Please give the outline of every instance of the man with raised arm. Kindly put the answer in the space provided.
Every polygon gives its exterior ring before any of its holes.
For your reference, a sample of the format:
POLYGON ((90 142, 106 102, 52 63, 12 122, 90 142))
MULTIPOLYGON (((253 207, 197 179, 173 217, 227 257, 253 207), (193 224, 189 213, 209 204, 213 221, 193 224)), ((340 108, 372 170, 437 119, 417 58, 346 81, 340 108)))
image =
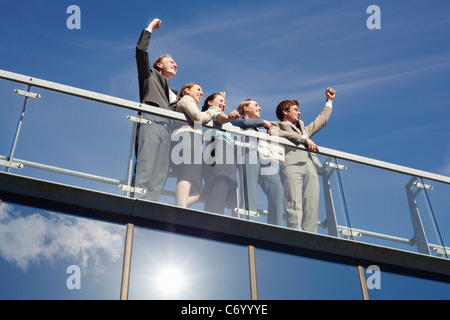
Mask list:
MULTIPOLYGON (((139 112, 139 118, 150 121, 138 122, 136 129, 136 140, 135 144, 136 160, 135 169, 133 179, 133 186, 136 188, 134 196, 147 200, 158 201, 167 179, 169 168, 170 146, 170 124, 169 119, 143 112, 139 112), (144 195, 139 191, 145 190, 144 195)), ((151 67, 147 50, 153 31, 158 29, 161 25, 161 20, 155 18, 142 32, 136 47, 136 57, 139 85, 140 102, 148 105, 168 110, 174 110, 176 104, 178 92, 170 89, 170 80, 177 74, 177 65, 174 60, 170 55, 161 55, 151 67)))
POLYGON ((286 152, 285 159, 281 167, 280 173, 285 192, 285 200, 286 219, 287 227, 313 232, 317 232, 318 222, 318 212, 319 192, 320 188, 317 171, 321 169, 321 165, 315 154, 311 152, 319 151, 317 146, 310 138, 319 131, 326 125, 333 110, 332 103, 335 97, 335 90, 328 88, 325 93, 327 99, 326 104, 315 120, 305 127, 304 122, 298 118, 302 115, 299 110, 299 104, 297 100, 286 100, 279 103, 276 110, 277 117, 281 122, 272 122, 271 131, 271 135, 278 135, 287 139, 297 144, 304 144, 309 152, 293 148, 286 152))

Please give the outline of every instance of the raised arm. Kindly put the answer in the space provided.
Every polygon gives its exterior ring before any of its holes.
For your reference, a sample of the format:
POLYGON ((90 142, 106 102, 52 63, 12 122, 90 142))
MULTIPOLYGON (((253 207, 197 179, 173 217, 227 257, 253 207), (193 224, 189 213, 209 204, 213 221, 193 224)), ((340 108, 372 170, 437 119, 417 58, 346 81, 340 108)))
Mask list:
POLYGON ((326 98, 327 98, 326 103, 321 112, 316 118, 316 119, 307 126, 305 128, 305 133, 308 138, 311 138, 315 134, 321 130, 324 126, 326 126, 332 112, 333 111, 332 104, 336 94, 335 90, 331 89, 332 88, 327 88, 325 92, 326 98))
POLYGON ((139 39, 136 46, 136 58, 138 73, 140 79, 145 79, 149 77, 150 73, 150 64, 148 54, 148 45, 153 31, 159 28, 161 24, 161 20, 155 18, 147 27, 147 28, 143 30, 139 39))

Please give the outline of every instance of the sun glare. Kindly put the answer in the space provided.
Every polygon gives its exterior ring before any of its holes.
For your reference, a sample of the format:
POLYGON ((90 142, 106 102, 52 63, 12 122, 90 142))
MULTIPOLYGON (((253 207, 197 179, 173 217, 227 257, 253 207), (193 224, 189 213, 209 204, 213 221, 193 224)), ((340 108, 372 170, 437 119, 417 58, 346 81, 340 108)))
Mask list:
POLYGON ((175 267, 170 267, 160 271, 156 279, 157 286, 161 293, 171 296, 176 295, 182 292, 186 285, 186 277, 183 272, 179 268, 175 267))

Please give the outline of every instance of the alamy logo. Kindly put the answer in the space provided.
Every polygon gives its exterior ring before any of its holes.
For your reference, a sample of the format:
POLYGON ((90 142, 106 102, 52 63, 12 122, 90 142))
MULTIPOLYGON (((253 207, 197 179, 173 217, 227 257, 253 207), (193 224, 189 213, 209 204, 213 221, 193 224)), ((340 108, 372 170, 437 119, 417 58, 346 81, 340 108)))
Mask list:
POLYGON ((66 25, 69 30, 77 29, 81 29, 81 10, 79 6, 75 5, 69 5, 71 6, 67 7, 66 13, 71 15, 67 18, 66 25))
POLYGON ((371 5, 367 8, 366 12, 367 14, 371 14, 371 16, 367 19, 366 24, 367 28, 371 30, 376 29, 381 29, 381 10, 379 6, 375 5, 371 5))
POLYGON ((71 275, 67 278, 66 283, 66 285, 69 290, 73 290, 75 289, 80 290, 81 288, 81 271, 79 266, 75 265, 70 265, 72 266, 67 267, 66 273, 71 275))
POLYGON ((230 131, 224 131, 216 129, 203 128, 201 122, 195 122, 193 127, 189 125, 184 125, 173 132, 171 136, 171 141, 174 142, 171 152, 171 160, 175 165, 184 164, 200 164, 204 163, 208 165, 223 164, 234 164, 238 165, 247 164, 257 164, 259 162, 262 166, 260 175, 272 175, 278 173, 276 165, 284 160, 284 147, 280 145, 277 141, 266 139, 262 136, 259 137, 243 136, 230 131), (203 142, 205 145, 203 149, 203 142))
POLYGON ((369 275, 366 280, 368 290, 378 289, 381 289, 381 271, 379 267, 380 266, 372 265, 368 267, 367 268, 366 273, 369 275))

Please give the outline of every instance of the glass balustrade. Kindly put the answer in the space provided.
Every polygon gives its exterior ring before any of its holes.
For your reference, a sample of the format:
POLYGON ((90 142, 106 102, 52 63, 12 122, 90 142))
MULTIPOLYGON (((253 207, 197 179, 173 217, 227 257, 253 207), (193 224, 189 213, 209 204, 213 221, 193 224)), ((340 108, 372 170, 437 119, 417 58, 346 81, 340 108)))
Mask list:
MULTIPOLYGON (((370 160, 360 162, 332 150, 322 154, 310 154, 285 140, 262 133, 250 133, 229 125, 220 127, 210 123, 203 125, 186 121, 182 113, 160 113, 157 117, 165 122, 170 133, 169 157, 160 171, 167 179, 156 201, 171 205, 183 206, 202 211, 279 227, 314 233, 445 258, 449 257, 449 180, 435 181, 409 174, 407 167, 400 171, 371 164, 370 160), (191 181, 187 186, 181 181, 191 181)), ((125 105, 108 96, 97 98, 91 93, 68 87, 51 90, 53 83, 46 83, 46 89, 1 79, 0 86, 2 120, 0 140, 0 164, 4 171, 19 175, 145 200, 147 192, 146 186, 133 185, 136 128, 160 124, 158 120, 149 121, 138 115, 138 103, 129 102, 125 105)))
POLYGON ((0 281, 1 287, 0 300, 24 300, 45 299, 54 300, 91 299, 95 300, 112 299, 119 299, 123 261, 125 230, 124 226, 95 220, 77 217, 61 212, 40 209, 34 207, 9 203, 2 201, 0 207, 0 281))

